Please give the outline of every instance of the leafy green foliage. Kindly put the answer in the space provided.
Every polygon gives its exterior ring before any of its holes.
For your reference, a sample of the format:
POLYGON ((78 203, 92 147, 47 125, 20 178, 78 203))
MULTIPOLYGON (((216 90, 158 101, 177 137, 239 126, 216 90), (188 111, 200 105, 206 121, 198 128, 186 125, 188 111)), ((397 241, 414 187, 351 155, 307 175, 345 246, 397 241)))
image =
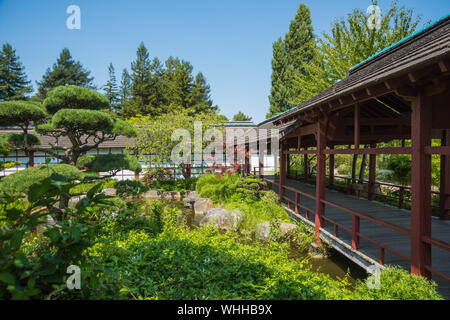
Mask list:
POLYGON ((108 172, 124 170, 130 170, 136 172, 140 172, 142 168, 137 158, 124 154, 108 154, 104 155, 84 155, 79 158, 77 164, 77 168, 82 168, 86 167, 93 172, 108 172))
POLYGON ((374 290, 368 290, 366 282, 359 281, 359 282, 354 291, 355 296, 360 299, 369 300, 441 300, 442 298, 436 291, 436 284, 423 277, 416 276, 399 267, 389 267, 382 271, 380 275, 380 289, 374 290))
MULTIPOLYGON (((194 116, 190 115, 188 110, 178 109, 157 117, 139 116, 129 119, 128 122, 136 126, 138 134, 134 146, 129 148, 130 153, 138 155, 142 160, 147 161, 151 166, 167 164, 171 162, 171 155, 173 148, 178 145, 181 141, 173 141, 172 137, 175 129, 185 129, 190 133, 191 145, 193 145, 194 137, 194 121, 202 122, 202 128, 203 132, 211 128, 222 129, 219 125, 223 123, 223 119, 215 114, 209 113, 198 114, 194 116), (149 154, 153 155, 149 159, 149 154)), ((208 145, 205 140, 204 146, 208 145)))
POLYGON ((46 115, 45 111, 34 103, 29 102, 25 101, 8 101, 4 102, 0 102, 0 125, 5 126, 19 126, 28 128, 31 124, 40 122, 46 119, 46 115))
POLYGON ((105 201, 106 196, 96 194, 96 188, 89 191, 86 198, 75 211, 68 209, 62 211, 55 209, 54 205, 73 186, 65 176, 54 173, 46 178, 31 186, 27 193, 28 203, 22 200, 8 203, 2 202, 0 208, 0 238, 2 245, 0 249, 0 299, 10 299, 51 298, 57 295, 66 288, 65 279, 67 279, 66 268, 71 265, 78 265, 82 259, 84 250, 92 244, 93 226, 86 221, 88 216, 82 213, 92 210, 92 206, 98 202, 105 201), (54 226, 45 226, 48 215, 60 221, 54 226), (34 230, 38 227, 45 228, 44 232, 36 236, 34 230))
POLYGON ((8 199, 21 197, 23 193, 27 193, 32 185, 40 183, 51 176, 54 173, 66 176, 69 181, 81 180, 83 176, 81 172, 76 168, 72 166, 64 164, 52 164, 50 165, 43 165, 25 169, 13 174, 7 176, 0 180, 0 199, 8 199))
POLYGON ((231 174, 226 174, 222 176, 213 174, 208 174, 200 177, 197 183, 197 189, 201 197, 209 198, 215 202, 224 202, 230 199, 234 196, 239 197, 244 201, 256 201, 261 198, 263 189, 266 184, 265 182, 259 179, 250 177, 243 177, 231 174))
POLYGON ((296 72, 293 76, 293 83, 296 88, 301 88, 294 100, 295 104, 301 104, 338 81, 344 79, 351 68, 414 32, 420 23, 421 18, 414 17, 413 10, 398 6, 398 1, 393 1, 392 5, 381 18, 381 25, 379 29, 369 29, 367 24, 368 15, 364 10, 356 9, 345 18, 336 20, 331 27, 331 34, 323 33, 323 40, 319 38, 315 57, 309 61, 304 61, 303 66, 304 72, 296 72))
POLYGON ((107 98, 103 95, 93 90, 86 88, 73 85, 68 85, 66 86, 60 86, 53 89, 49 92, 47 97, 43 103, 44 106, 50 114, 54 114, 63 109, 83 109, 94 110, 109 109, 110 104, 107 98))
MULTIPOLYGON (((9 147, 7 148, 23 148, 24 146, 24 134, 22 133, 6 133, 8 134, 1 135, 0 138, 0 145, 7 146, 9 147)), ((31 134, 27 134, 27 142, 28 146, 38 145, 42 145, 40 139, 36 136, 31 134)))
POLYGON ((247 122, 252 121, 252 117, 246 115, 242 112, 240 110, 240 112, 233 116, 233 121, 242 122, 247 122))
POLYGON ((121 198, 134 197, 139 195, 147 191, 148 191, 148 187, 147 187, 141 182, 137 180, 123 180, 125 181, 120 181, 116 183, 115 187, 117 191, 117 195, 121 197, 121 198))
POLYGON ((411 180, 411 155, 398 155, 390 157, 387 166, 387 168, 393 172, 392 175, 395 181, 397 181, 404 185, 408 185, 411 180))

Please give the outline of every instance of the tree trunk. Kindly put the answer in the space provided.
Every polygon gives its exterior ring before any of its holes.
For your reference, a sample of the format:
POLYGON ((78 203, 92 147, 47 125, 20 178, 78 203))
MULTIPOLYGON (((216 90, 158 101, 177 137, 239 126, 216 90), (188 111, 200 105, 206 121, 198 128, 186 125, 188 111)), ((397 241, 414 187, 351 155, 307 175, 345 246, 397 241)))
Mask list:
POLYGON ((364 154, 362 160, 360 168, 359 177, 359 184, 363 184, 364 183, 365 171, 367 163, 367 154, 364 154))
POLYGON ((356 170, 358 155, 355 154, 353 157, 352 168, 351 175, 352 179, 352 183, 355 184, 356 182, 356 170))

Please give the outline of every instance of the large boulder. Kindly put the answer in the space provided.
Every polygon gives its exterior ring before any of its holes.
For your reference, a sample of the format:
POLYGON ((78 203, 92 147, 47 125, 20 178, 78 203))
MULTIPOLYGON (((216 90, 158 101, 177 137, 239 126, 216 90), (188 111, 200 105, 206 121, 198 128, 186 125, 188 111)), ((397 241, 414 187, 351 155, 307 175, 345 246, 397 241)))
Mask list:
POLYGON ((229 213, 226 209, 218 208, 214 208, 208 210, 205 215, 200 222, 200 226, 203 226, 209 224, 213 224, 213 225, 221 230, 225 230, 227 231, 231 229, 231 220, 229 214, 229 213))
POLYGON ((269 222, 265 222, 258 224, 256 227, 256 239, 257 239, 262 242, 268 242, 270 238, 271 231, 271 227, 269 222))
POLYGON ((163 193, 163 191, 162 190, 154 189, 152 190, 150 190, 144 193, 143 194, 142 196, 144 200, 159 200, 161 197, 163 193))
POLYGON ((183 203, 186 208, 193 208, 195 201, 199 199, 199 196, 197 191, 188 191, 187 190, 186 195, 183 200, 183 203))
POLYGON ((200 216, 203 217, 206 213, 208 209, 211 209, 213 204, 211 200, 207 198, 200 198, 196 200, 194 204, 194 211, 196 216, 200 216))
POLYGON ((294 235, 297 229, 297 227, 295 224, 285 223, 281 223, 279 227, 279 231, 278 235, 281 236, 289 236, 294 235))
POLYGON ((234 210, 230 212, 229 211, 228 215, 230 219, 231 228, 233 231, 237 231, 242 223, 244 219, 245 215, 239 210, 234 210))
POLYGON ((162 199, 170 201, 181 201, 181 196, 180 192, 176 191, 170 191, 168 192, 164 192, 161 197, 162 199))
POLYGON ((117 194, 117 190, 114 188, 108 188, 103 190, 102 189, 102 193, 106 195, 107 196, 116 196, 117 194))
POLYGON ((69 207, 75 207, 78 202, 87 197, 85 196, 87 195, 81 195, 79 196, 75 196, 70 198, 69 203, 68 202, 69 207))

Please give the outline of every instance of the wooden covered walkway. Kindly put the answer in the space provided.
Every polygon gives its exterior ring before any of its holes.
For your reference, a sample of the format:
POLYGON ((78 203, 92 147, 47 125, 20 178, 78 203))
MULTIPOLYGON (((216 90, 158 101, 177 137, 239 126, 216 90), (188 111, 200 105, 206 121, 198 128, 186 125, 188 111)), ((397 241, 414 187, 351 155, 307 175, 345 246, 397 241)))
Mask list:
MULTIPOLYGON (((370 265, 375 261, 384 265, 400 266, 409 271, 410 267, 411 246, 410 236, 404 233, 411 231, 411 211, 401 209, 378 202, 368 200, 345 194, 332 190, 326 190, 325 200, 338 206, 326 205, 324 218, 325 222, 321 231, 325 231, 330 235, 344 242, 351 248, 354 241, 352 233, 354 216, 347 211, 351 210, 361 214, 359 221, 358 244, 358 252, 370 265), (379 221, 398 227, 397 231, 379 223, 379 221), (365 219, 366 216, 375 220, 365 219)), ((289 209, 306 219, 314 224, 316 186, 287 178, 284 190, 284 200, 289 209)), ((433 245, 432 250, 432 265, 435 270, 446 275, 450 274, 450 252, 433 245)), ((433 218, 431 222, 433 238, 450 244, 450 222, 433 218)), ((450 298, 450 283, 433 274, 433 279, 439 286, 439 290, 446 298, 450 298)), ((272 182, 273 191, 279 192, 279 177, 265 176, 265 180, 272 182)))

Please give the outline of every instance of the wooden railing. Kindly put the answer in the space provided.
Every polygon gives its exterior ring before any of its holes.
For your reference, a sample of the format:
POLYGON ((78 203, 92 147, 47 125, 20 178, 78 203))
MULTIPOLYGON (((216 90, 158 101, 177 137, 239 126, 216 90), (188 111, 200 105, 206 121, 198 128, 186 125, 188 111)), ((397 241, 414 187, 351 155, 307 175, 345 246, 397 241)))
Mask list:
MULTIPOLYGON (((378 262, 383 266, 385 263, 385 252, 387 251, 410 263, 412 258, 360 232, 360 223, 361 219, 365 220, 402 234, 411 237, 411 230, 405 228, 343 206, 327 200, 321 200, 321 203, 352 215, 352 227, 350 228, 337 221, 330 218, 325 215, 318 218, 333 225, 333 231, 334 237, 339 238, 339 228, 348 232, 352 235, 352 248, 358 250, 360 246, 359 242, 362 238, 379 248, 379 258, 378 262)), ((315 215, 315 210, 309 208, 302 204, 301 198, 306 197, 315 201, 315 196, 301 191, 291 187, 285 186, 279 189, 281 183, 264 178, 271 190, 275 184, 281 192, 279 200, 286 203, 288 209, 300 216, 300 209, 304 210, 306 220, 311 222, 311 215, 315 215), (285 195, 286 190, 295 193, 295 201, 285 195)), ((424 238, 422 240, 432 246, 435 246, 446 251, 450 252, 450 244, 440 240, 432 238, 424 238)), ((429 272, 450 282, 450 277, 435 269, 430 265, 424 266, 429 272)))

